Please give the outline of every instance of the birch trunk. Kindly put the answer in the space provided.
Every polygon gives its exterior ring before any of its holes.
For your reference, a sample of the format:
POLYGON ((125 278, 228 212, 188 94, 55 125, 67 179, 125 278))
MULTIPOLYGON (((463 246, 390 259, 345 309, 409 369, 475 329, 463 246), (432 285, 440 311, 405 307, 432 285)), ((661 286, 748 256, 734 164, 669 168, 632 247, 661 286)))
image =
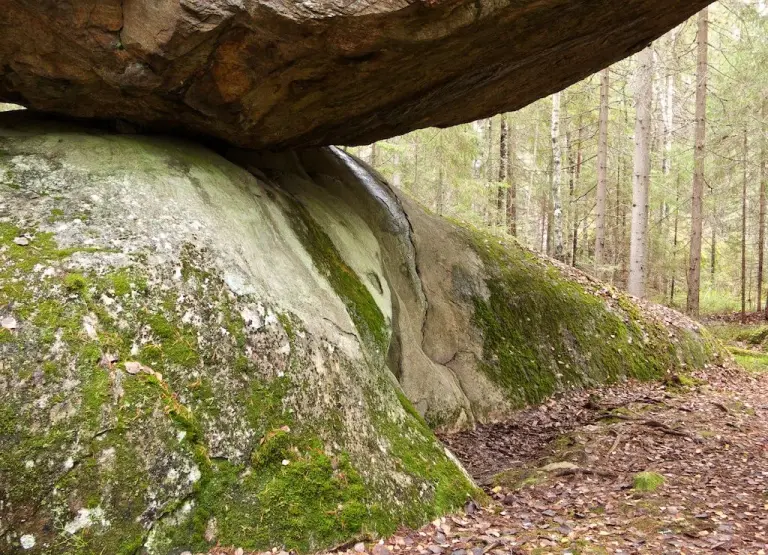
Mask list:
POLYGON ((608 143, 609 97, 610 76, 609 68, 602 71, 601 86, 598 148, 598 156, 597 160, 598 170, 596 217, 595 265, 598 272, 604 263, 605 241, 606 205, 607 195, 607 165, 608 143))

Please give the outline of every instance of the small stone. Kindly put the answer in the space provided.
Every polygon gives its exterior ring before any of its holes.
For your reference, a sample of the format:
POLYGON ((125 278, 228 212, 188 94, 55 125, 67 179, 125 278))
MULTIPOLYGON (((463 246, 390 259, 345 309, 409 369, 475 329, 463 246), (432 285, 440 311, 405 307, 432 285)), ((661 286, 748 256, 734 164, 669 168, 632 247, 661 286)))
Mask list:
POLYGON ((388 548, 381 544, 376 544, 378 545, 375 545, 372 551, 373 555, 390 555, 390 551, 388 548))
POLYGON ((435 544, 432 544, 426 547, 432 553, 436 555, 439 555, 443 553, 443 549, 435 544))
POLYGON ((5 329, 10 330, 14 330, 18 328, 18 324, 15 318, 11 316, 5 316, 0 321, 0 326, 5 329))
POLYGON ((145 366, 140 363, 133 361, 125 363, 125 368, 126 372, 132 375, 139 374, 141 372, 145 372, 151 374, 156 374, 151 369, 145 366))
POLYGON ((36 542, 34 536, 30 534, 25 535, 21 536, 20 541, 22 548, 26 550, 30 549, 34 547, 36 542))
POLYGON ((16 245, 21 246, 28 246, 30 243, 29 239, 25 238, 27 237, 20 236, 13 239, 13 241, 16 245))
POLYGON ((185 551, 180 554, 181 555, 193 555, 192 552, 188 551, 185 551))
POLYGON ((205 530, 204 537, 207 542, 213 542, 216 538, 218 533, 217 528, 217 523, 216 518, 211 518, 208 522, 205 530))
POLYGON ((235 551, 235 555, 244 555, 244 551, 243 548, 237 548, 235 551))
POLYGON ((132 375, 134 375, 138 374, 141 370, 142 366, 140 363, 136 362, 126 362, 125 365, 126 372, 127 372, 132 375))
POLYGON ((579 466, 575 464, 568 462, 556 462, 543 467, 542 470, 545 472, 552 472, 560 470, 578 470, 579 466))
POLYGON ((110 369, 113 367, 114 363, 119 360, 119 356, 109 353, 104 353, 101 358, 99 363, 102 367, 110 369))
POLYGON ((354 551, 358 553, 364 553, 365 551, 365 544, 361 542, 354 545, 354 551))

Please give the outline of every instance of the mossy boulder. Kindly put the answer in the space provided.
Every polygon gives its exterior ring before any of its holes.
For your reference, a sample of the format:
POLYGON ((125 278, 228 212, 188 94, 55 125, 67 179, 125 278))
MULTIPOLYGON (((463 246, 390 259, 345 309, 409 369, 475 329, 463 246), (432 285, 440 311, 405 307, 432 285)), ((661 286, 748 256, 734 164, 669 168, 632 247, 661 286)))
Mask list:
POLYGON ((254 549, 281 547, 305 552, 329 547, 355 538, 388 534, 404 523, 416 526, 465 503, 477 490, 404 396, 385 362, 392 316, 375 238, 361 216, 334 205, 333 198, 296 197, 264 173, 258 177, 209 150, 180 141, 111 135, 10 115, 0 129, 0 395, 0 550, 4 553, 173 553, 204 550, 216 543, 254 549))
POLYGON ((638 304, 594 280, 532 254, 512 241, 503 241, 434 216, 393 192, 381 178, 337 148, 278 154, 213 150, 181 140, 109 134, 103 130, 47 121, 28 112, 0 115, 0 550, 4 553, 178 553, 216 545, 313 551, 360 538, 388 534, 401 525, 418 525, 463 504, 478 491, 461 467, 434 437, 432 429, 450 430, 502 418, 517 408, 565 390, 632 377, 652 379, 671 371, 698 367, 718 356, 717 349, 694 323, 673 312, 638 304))
POLYGON ((671 374, 684 373, 721 360, 720 346, 701 325, 670 309, 638 301, 577 270, 530 251, 512 239, 503 239, 430 214, 406 199, 403 204, 409 216, 417 258, 418 274, 428 303, 421 332, 421 345, 432 361, 451 375, 459 396, 445 395, 444 390, 428 387, 434 380, 421 368, 404 361, 400 379, 406 393, 434 428, 451 428, 465 423, 501 420, 512 411, 569 390, 634 378, 645 380, 664 378, 671 374))

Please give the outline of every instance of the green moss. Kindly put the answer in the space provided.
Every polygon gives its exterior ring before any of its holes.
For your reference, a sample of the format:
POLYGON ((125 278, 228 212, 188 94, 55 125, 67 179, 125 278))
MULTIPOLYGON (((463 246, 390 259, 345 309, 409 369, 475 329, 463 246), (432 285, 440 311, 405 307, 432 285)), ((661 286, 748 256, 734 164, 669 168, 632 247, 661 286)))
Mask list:
POLYGON ((590 294, 579 284, 563 277, 559 270, 512 242, 500 243, 500 239, 468 230, 467 236, 484 262, 488 276, 486 283, 490 294, 488 298, 475 297, 474 322, 484 335, 484 356, 480 366, 490 379, 504 388, 510 400, 518 406, 539 403, 556 392, 573 387, 582 387, 613 382, 623 377, 631 377, 645 380, 659 378, 685 361, 692 366, 706 359, 709 354, 701 347, 702 341, 684 336, 677 345, 669 340, 668 331, 662 325, 645 319, 637 307, 623 295, 616 295, 619 310, 610 310, 600 296, 590 294))
POLYGON ((57 222, 61 220, 64 215, 64 211, 60 209, 56 208, 55 208, 51 210, 50 215, 48 218, 48 223, 52 224, 57 222))
POLYGON ((642 472, 635 475, 633 479, 633 489, 640 492, 655 492, 660 486, 664 484, 665 480, 663 476, 654 472, 642 472))
POLYGON ((390 452, 397 462, 398 469, 412 477, 415 481, 409 502, 411 509, 405 516, 405 524, 413 527, 417 527, 437 516, 445 514, 464 506, 468 499, 481 497, 482 493, 478 491, 447 455, 443 446, 435 438, 431 430, 406 399, 401 396, 400 401, 411 408, 406 410, 407 416, 403 422, 398 422, 389 415, 379 411, 374 411, 372 416, 375 428, 388 443, 390 452))
POLYGON ((80 273, 70 273, 65 276, 64 281, 64 285, 67 290, 71 292, 81 294, 87 290, 88 285, 88 281, 84 275, 80 273))
POLYGON ((163 313, 148 314, 145 321, 158 340, 158 344, 145 346, 142 350, 143 361, 155 369, 165 368, 170 364, 175 364, 183 367, 190 368, 197 366, 200 362, 200 356, 196 332, 193 328, 178 321, 172 321, 163 313))
POLYGON ((135 279, 126 269, 106 275, 105 279, 109 284, 111 289, 116 296, 120 297, 131 294, 132 286, 135 282, 137 290, 144 292, 146 291, 146 280, 135 279))
POLYGON ((359 333, 371 352, 380 358, 385 356, 389 345, 389 326, 371 294, 355 271, 347 265, 329 237, 313 219, 307 210, 300 203, 294 202, 292 215, 294 230, 309 254, 318 270, 327 278, 334 290, 344 302, 347 310, 359 333))
POLYGON ((751 372, 758 373, 768 372, 768 354, 736 347, 729 347, 729 351, 733 354, 734 358, 742 367, 751 372))

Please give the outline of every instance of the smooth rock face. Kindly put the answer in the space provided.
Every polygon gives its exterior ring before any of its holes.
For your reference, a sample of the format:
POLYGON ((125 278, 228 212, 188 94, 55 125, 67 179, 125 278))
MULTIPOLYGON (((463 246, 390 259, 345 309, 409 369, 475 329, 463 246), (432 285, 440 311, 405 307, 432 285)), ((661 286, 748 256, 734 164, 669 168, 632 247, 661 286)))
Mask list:
POLYGON ((28 111, 0 115, 0 553, 134 553, 143 549, 152 554, 200 552, 215 544, 261 551, 274 546, 301 551, 317 550, 369 535, 388 534, 401 524, 418 525, 463 504, 476 490, 459 465, 431 434, 502 418, 512 410, 564 390, 630 377, 655 378, 674 368, 701 366, 718 353, 693 323, 670 310, 644 310, 602 284, 540 258, 517 245, 455 225, 398 196, 367 167, 335 148, 276 155, 233 150, 221 154, 181 140, 121 135, 38 119, 28 111))
POLYGON ((711 0, 362 0, 311 0, 296 2, 277 0, 70 0, 0 0, 0 99, 34 109, 87 118, 119 119, 160 130, 177 130, 216 137, 241 146, 258 148, 364 143, 428 126, 446 126, 520 108, 634 52, 708 4, 711 0))

